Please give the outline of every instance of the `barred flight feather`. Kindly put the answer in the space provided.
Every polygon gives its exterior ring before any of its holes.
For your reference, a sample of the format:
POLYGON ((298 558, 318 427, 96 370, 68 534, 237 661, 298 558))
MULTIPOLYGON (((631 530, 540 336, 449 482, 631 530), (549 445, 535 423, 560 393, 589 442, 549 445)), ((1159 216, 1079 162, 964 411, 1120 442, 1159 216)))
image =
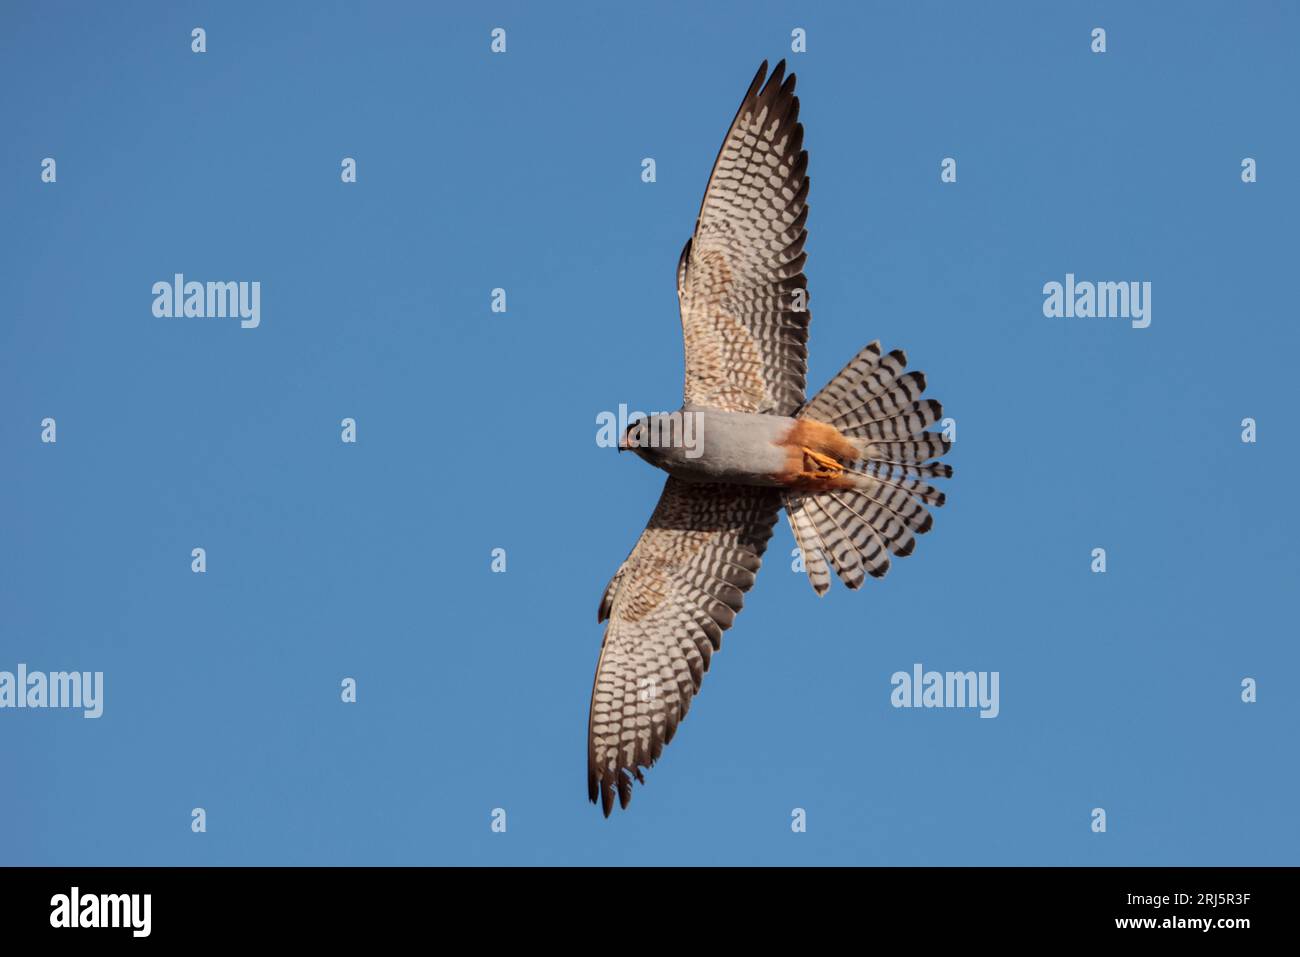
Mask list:
POLYGON ((947 501, 944 493, 922 479, 952 477, 951 465, 933 461, 950 450, 951 445, 940 433, 924 431, 943 418, 942 406, 937 400, 920 398, 927 384, 923 372, 905 372, 907 359, 902 349, 882 355, 879 342, 872 342, 861 350, 796 416, 833 425, 860 447, 860 459, 847 467, 860 480, 856 489, 815 492, 783 492, 783 502, 812 587, 820 596, 829 588, 828 564, 848 589, 860 588, 865 576, 882 577, 890 568, 890 553, 901 558, 913 553, 916 535, 928 532, 934 522, 927 506, 940 507, 947 501))

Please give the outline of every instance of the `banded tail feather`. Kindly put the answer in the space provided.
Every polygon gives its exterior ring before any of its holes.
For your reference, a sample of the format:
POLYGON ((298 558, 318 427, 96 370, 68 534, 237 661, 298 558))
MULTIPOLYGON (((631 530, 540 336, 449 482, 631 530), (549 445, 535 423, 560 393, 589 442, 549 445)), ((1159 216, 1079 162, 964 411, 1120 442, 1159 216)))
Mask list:
POLYGON ((879 342, 872 342, 860 351, 825 387, 796 413, 796 417, 833 425, 859 449, 859 458, 845 467, 855 480, 853 488, 814 492, 790 491, 783 493, 783 502, 812 587, 820 596, 830 588, 830 567, 849 589, 859 588, 867 576, 882 578, 890 568, 890 555, 901 557, 912 554, 916 535, 928 533, 933 521, 928 506, 942 507, 947 497, 929 480, 952 477, 951 465, 937 461, 952 445, 939 433, 926 430, 943 419, 942 405, 934 399, 922 399, 927 380, 921 371, 906 371, 907 359, 902 349, 882 354, 879 342))

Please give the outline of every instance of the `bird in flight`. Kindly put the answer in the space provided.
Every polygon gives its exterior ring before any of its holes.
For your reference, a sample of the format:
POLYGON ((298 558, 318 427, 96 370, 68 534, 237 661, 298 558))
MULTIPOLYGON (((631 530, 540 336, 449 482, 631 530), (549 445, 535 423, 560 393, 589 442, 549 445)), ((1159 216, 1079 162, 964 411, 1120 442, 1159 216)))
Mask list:
POLYGON ((927 505, 942 506, 946 496, 930 480, 952 476, 952 467, 936 460, 951 448, 941 433, 926 430, 943 417, 940 402, 921 398, 927 381, 921 371, 908 371, 902 350, 883 353, 877 341, 865 346, 812 400, 805 400, 809 316, 804 268, 809 182, 794 76, 780 62, 768 78, 765 60, 747 90, 714 163, 694 230, 678 259, 677 290, 686 353, 683 409, 636 419, 618 443, 669 474, 648 526, 603 592, 597 622, 608 620, 594 678, 588 729, 588 797, 609 815, 617 799, 622 808, 675 733, 754 580, 775 521, 784 507, 812 586, 819 596, 829 590, 831 569, 850 590, 889 571, 891 556, 908 556, 933 522, 927 505))

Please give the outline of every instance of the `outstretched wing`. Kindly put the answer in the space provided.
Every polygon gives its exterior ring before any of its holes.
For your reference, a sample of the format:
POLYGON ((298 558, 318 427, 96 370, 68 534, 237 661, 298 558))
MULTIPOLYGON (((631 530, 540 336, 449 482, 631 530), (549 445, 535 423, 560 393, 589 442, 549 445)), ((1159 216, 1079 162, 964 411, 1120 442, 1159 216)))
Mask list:
POLYGON ((633 777, 645 783, 641 770, 653 765, 685 715, 723 635, 742 606, 744 593, 751 587, 780 508, 778 489, 684 482, 670 476, 646 530, 602 596, 598 619, 609 618, 595 675, 589 721, 588 790, 591 802, 600 798, 606 816, 611 812, 616 792, 623 808, 630 802, 633 777))
POLYGON ((794 73, 785 78, 782 60, 764 86, 767 64, 765 60, 744 97, 715 161, 693 236, 683 250, 678 269, 678 292, 685 347, 685 404, 709 406, 732 411, 790 414, 804 401, 809 316, 804 274, 808 182, 794 73))

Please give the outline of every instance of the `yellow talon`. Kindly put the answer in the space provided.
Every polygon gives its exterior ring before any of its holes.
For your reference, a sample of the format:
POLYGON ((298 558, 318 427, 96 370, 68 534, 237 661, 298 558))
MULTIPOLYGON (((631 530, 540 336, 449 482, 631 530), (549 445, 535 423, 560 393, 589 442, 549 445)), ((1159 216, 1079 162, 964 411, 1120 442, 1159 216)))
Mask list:
POLYGON ((818 469, 835 473, 844 472, 844 467, 836 460, 803 446, 802 450, 806 460, 810 460, 818 469))

